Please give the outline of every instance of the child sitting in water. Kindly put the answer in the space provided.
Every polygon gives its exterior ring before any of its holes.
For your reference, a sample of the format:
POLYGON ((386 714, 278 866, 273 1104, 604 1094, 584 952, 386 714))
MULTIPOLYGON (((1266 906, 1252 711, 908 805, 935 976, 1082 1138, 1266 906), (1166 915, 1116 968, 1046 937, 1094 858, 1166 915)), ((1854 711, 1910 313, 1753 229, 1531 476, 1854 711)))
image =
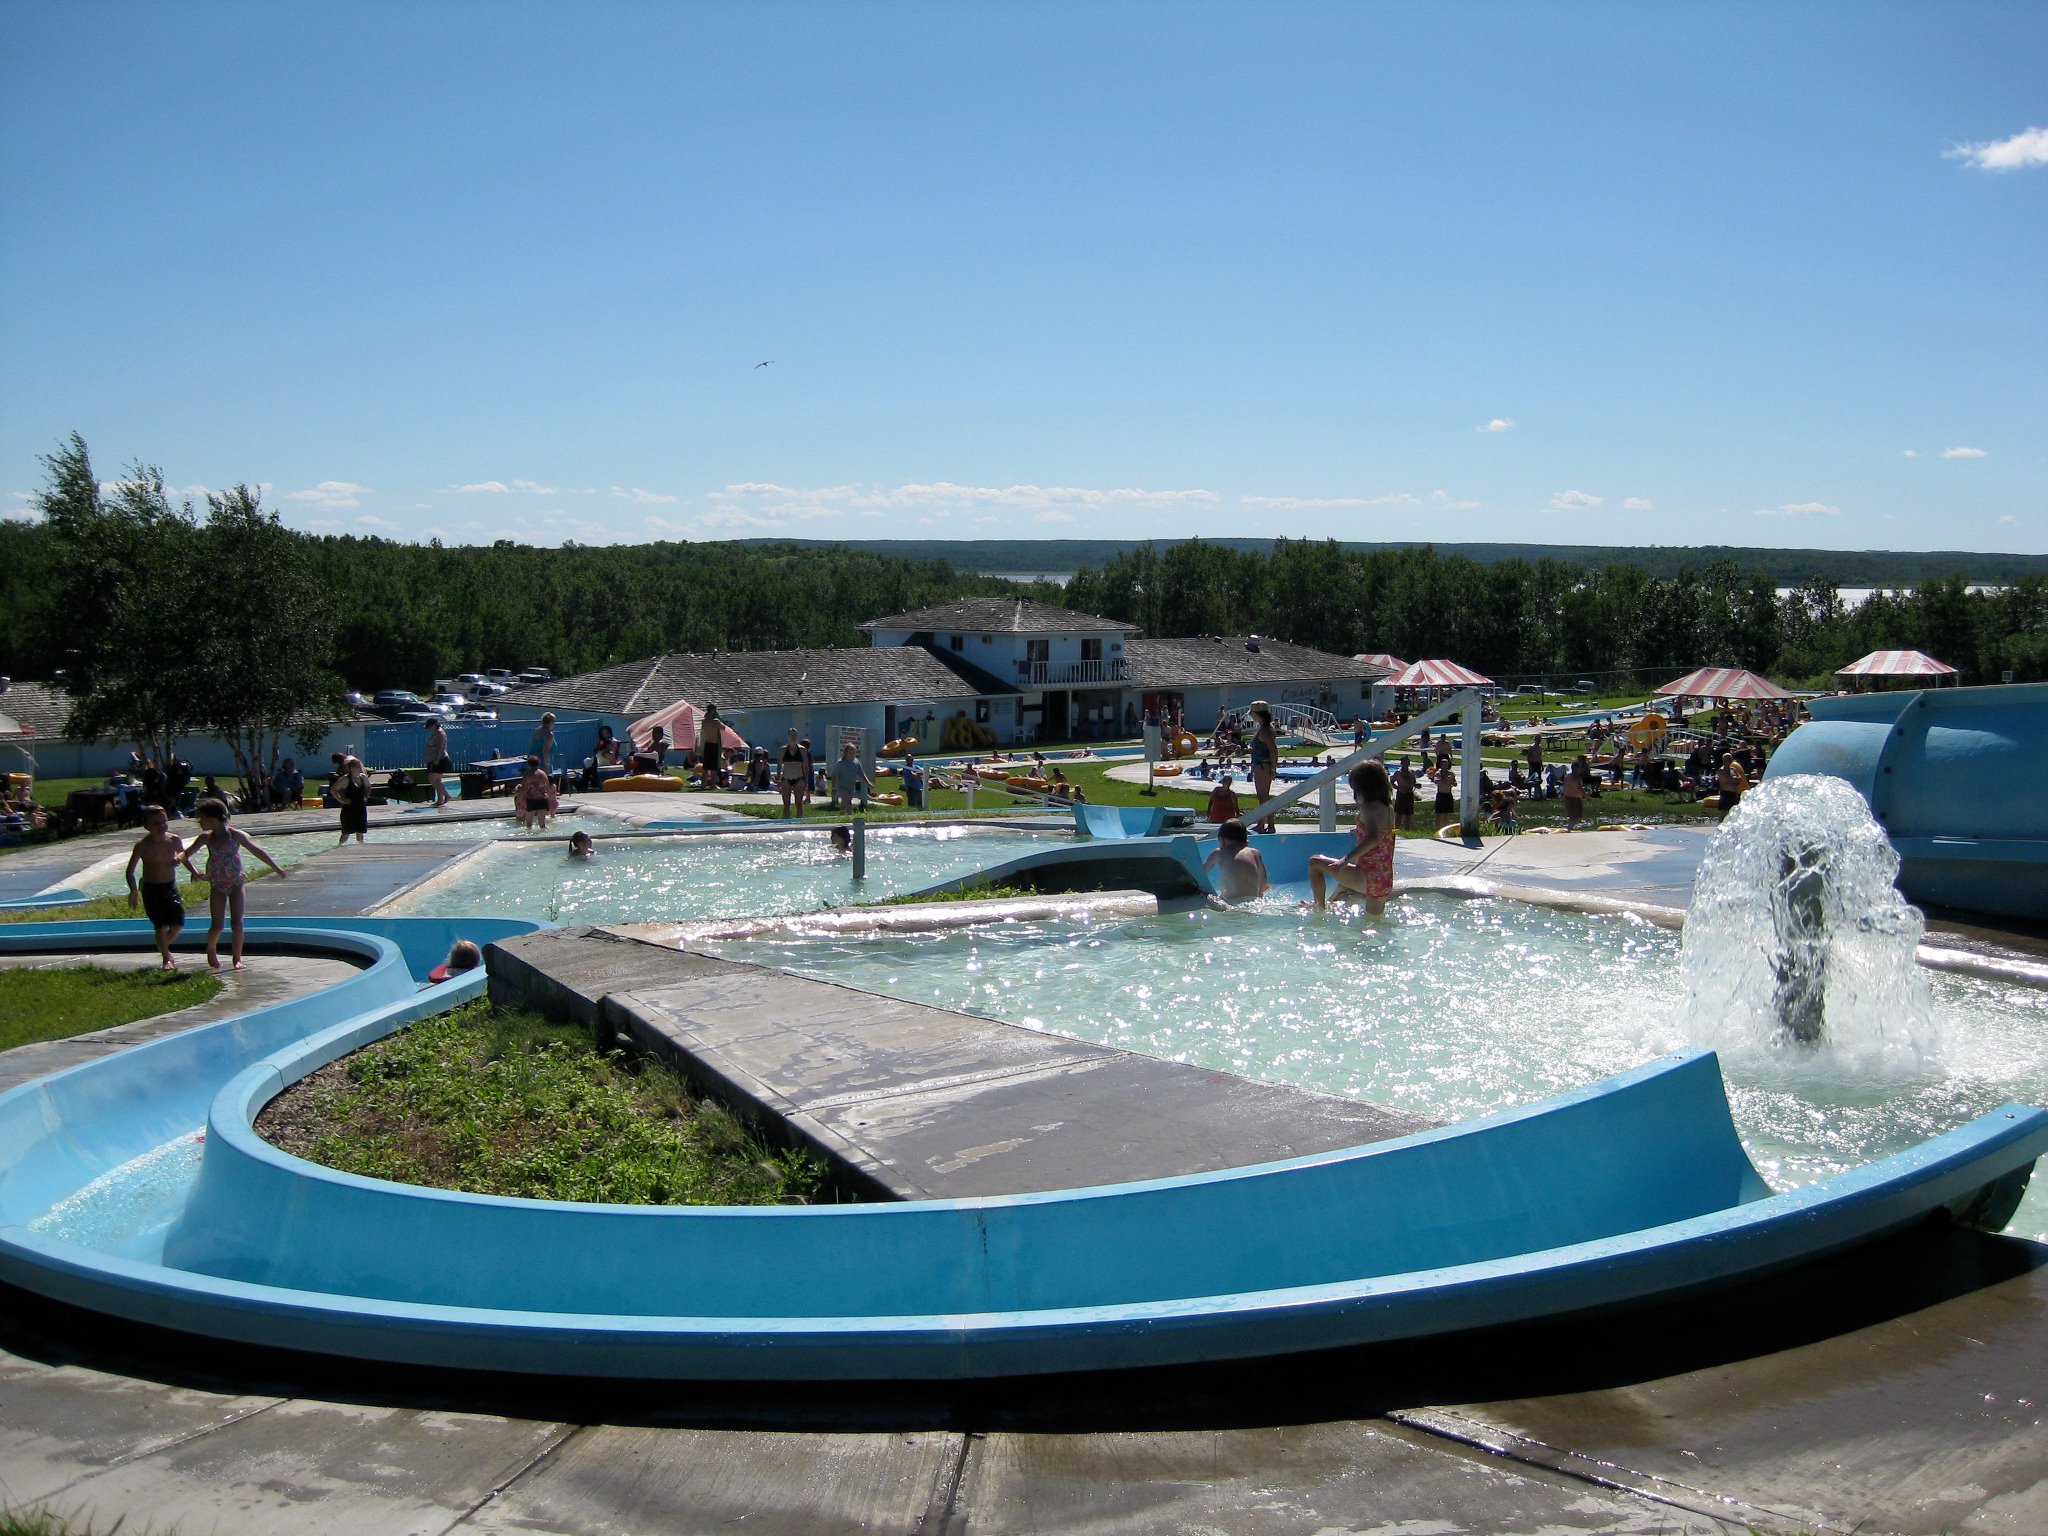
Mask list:
POLYGON ((1253 900, 1264 893, 1268 884, 1267 872, 1261 855, 1249 845, 1249 836, 1243 820, 1234 818, 1218 827, 1218 847, 1205 862, 1205 870, 1214 881, 1218 898, 1228 904, 1253 900))
POLYGON ((444 962, 430 971, 428 980, 434 984, 448 980, 451 976, 474 969, 484 963, 481 948, 473 941, 462 939, 453 944, 444 962))
POLYGON ((833 853, 837 856, 851 856, 852 848, 852 836, 850 827, 841 825, 832 827, 829 834, 830 845, 833 853))
POLYGON ((567 856, 572 859, 587 859, 594 855, 594 847, 591 837, 587 832, 580 830, 572 833, 568 843, 567 856))

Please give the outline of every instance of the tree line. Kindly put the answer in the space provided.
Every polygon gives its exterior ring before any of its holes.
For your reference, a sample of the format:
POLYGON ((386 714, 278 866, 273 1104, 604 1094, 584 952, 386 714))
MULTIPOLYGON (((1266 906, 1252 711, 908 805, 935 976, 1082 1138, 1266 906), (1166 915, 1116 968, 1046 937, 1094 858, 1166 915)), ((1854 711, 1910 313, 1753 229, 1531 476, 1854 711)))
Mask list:
POLYGON ((731 542, 595 547, 447 547, 290 531, 244 486, 208 498, 205 508, 171 502, 161 473, 144 464, 103 485, 77 436, 44 460, 49 482, 35 497, 40 523, 0 522, 0 672, 63 680, 76 705, 75 728, 154 744, 202 728, 236 739, 253 767, 293 732, 338 710, 344 686, 424 688, 435 677, 487 666, 548 666, 561 676, 667 651, 749 650, 861 645, 861 621, 983 593, 1020 595, 1125 620, 1154 636, 1256 633, 1333 652, 1453 657, 1501 679, 1629 673, 1653 683, 1698 664, 1746 665, 1792 685, 1827 686, 1835 669, 1873 649, 1920 648, 1959 667, 1968 683, 2048 677, 2048 576, 2026 576, 1995 592, 1975 593, 1955 574, 1846 606, 1829 575, 1815 574, 1782 598, 1772 576, 1724 559, 1657 578, 1627 561, 1591 568, 1553 558, 1480 561, 1426 547, 1360 549, 1329 541, 1275 540, 1267 550, 1199 540, 1133 547, 1058 584, 1020 583, 865 548, 731 542))
POLYGON ((1366 551, 1326 541, 1277 540, 1266 553, 1198 541, 1140 547, 1072 577, 1062 596, 1069 606, 1138 624, 1148 635, 1259 634, 1342 654, 1385 651, 1410 660, 1448 656, 1502 680, 1602 673, 1663 674, 1657 682, 1698 665, 1745 665, 1789 685, 1832 686, 1834 670, 1878 649, 1921 649, 1959 668, 1964 682, 2037 681, 2048 675, 2048 575, 2030 575, 1994 592, 1972 592, 1959 573, 1925 581, 1905 591, 1881 591, 1851 608, 1831 575, 1815 574, 1781 597, 1773 577, 1724 560, 1658 580, 1628 562, 1588 568, 1555 559, 1478 562, 1425 547, 1366 551))

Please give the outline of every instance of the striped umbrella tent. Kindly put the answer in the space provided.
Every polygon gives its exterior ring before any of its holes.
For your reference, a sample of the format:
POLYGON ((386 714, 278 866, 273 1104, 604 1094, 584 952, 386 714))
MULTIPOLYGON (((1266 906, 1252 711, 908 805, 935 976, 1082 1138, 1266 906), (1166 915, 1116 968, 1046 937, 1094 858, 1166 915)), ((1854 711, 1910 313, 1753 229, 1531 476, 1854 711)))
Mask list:
POLYGON ((1397 657, 1386 653, 1359 653, 1351 657, 1354 661, 1386 669, 1389 674, 1397 674, 1407 667, 1408 663, 1397 657))
MULTIPOLYGON (((665 731, 674 747, 687 751, 697 747, 697 725, 701 710, 685 698, 636 721, 630 726, 630 734, 636 742, 645 739, 657 724, 665 731)), ((745 751, 749 744, 743 737, 721 718, 723 743, 726 748, 745 751)))
POLYGON ((1838 677, 1857 680, 1858 687, 1871 686, 1871 680, 1907 679, 1914 686, 1939 686, 1944 679, 1953 682, 1959 678, 1959 670, 1916 650, 1878 650, 1835 672, 1838 677))
POLYGON ((1794 696, 1767 679, 1745 669, 1702 667, 1658 689, 1658 696, 1720 700, 1784 700, 1794 696))
POLYGON ((1436 659, 1415 662, 1404 667, 1386 681, 1396 688, 1457 688, 1492 685, 1493 680, 1450 660, 1436 659))

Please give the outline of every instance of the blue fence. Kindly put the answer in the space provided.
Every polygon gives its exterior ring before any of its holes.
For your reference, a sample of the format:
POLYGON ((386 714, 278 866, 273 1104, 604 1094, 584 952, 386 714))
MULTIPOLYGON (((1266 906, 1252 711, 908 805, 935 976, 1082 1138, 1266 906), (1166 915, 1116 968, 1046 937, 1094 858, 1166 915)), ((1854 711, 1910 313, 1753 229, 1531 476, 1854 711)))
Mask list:
MULTIPOLYGON (((528 754, 539 722, 530 719, 514 721, 447 721, 449 753, 460 771, 473 762, 528 754)), ((427 721, 406 721, 367 725, 362 756, 366 770, 381 771, 398 768, 417 769, 424 765, 427 721)), ((594 753, 600 720, 590 718, 556 721, 552 768, 578 767, 594 753)))

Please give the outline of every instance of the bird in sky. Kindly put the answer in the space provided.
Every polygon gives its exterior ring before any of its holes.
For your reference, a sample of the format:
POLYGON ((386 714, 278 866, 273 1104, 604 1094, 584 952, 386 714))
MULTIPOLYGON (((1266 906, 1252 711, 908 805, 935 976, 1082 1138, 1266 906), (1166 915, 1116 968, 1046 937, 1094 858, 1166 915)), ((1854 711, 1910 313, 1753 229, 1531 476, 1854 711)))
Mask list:
POLYGON ((775 360, 766 360, 756 364, 757 369, 769 366, 775 360))

